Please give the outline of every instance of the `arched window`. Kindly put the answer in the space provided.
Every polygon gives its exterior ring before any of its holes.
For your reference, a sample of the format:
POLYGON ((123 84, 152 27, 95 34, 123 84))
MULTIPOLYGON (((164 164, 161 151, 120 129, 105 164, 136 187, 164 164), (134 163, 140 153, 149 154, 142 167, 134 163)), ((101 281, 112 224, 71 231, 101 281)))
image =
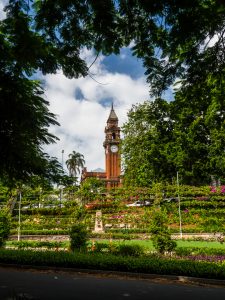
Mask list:
POLYGON ((114 133, 112 133, 112 140, 115 140, 116 138, 116 134, 114 133))

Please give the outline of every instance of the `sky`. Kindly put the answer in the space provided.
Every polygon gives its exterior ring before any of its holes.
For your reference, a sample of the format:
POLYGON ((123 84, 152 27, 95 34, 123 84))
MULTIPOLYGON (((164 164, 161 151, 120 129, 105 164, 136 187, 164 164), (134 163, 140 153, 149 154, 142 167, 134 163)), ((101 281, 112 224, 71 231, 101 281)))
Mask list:
MULTIPOLYGON (((132 56, 130 47, 120 49, 122 50, 119 56, 113 55, 106 57, 100 55, 90 70, 91 75, 84 78, 74 79, 69 79, 64 76, 60 70, 57 74, 44 76, 40 74, 39 78, 43 83, 45 90, 45 96, 50 105, 49 109, 57 116, 57 120, 62 126, 54 126, 50 127, 49 131, 59 138, 58 142, 48 146, 44 146, 43 150, 53 157, 57 157, 66 170, 66 161, 69 155, 73 150, 84 155, 85 165, 89 171, 99 168, 105 169, 104 152, 103 144, 104 138, 104 130, 110 111, 112 102, 113 102, 115 111, 119 119, 119 126, 121 127, 127 119, 127 114, 133 104, 141 103, 146 100, 150 100, 149 93, 150 87, 146 82, 145 71, 140 60, 132 56)), ((83 49, 82 56, 89 67, 95 59, 95 54, 93 50, 87 50, 83 49)), ((0 19, 4 19, 5 15, 3 8, 7 0, 0 0, 0 19)), ((167 97, 172 98, 170 93, 167 97)))
MULTIPOLYGON (((55 135, 60 138, 60 141, 45 148, 46 152, 53 156, 57 157, 65 166, 65 162, 69 154, 74 150, 84 155, 86 166, 89 171, 99 168, 105 169, 103 141, 105 137, 104 132, 106 122, 110 112, 112 102, 119 121, 120 128, 127 119, 127 114, 133 104, 140 103, 149 99, 149 87, 146 81, 141 61, 132 56, 129 48, 123 48, 119 56, 113 55, 109 57, 100 56, 91 68, 90 71, 92 75, 84 78, 74 79, 67 79, 60 71, 55 75, 48 75, 41 78, 44 82, 46 99, 50 102, 50 111, 56 114, 60 127, 54 126, 49 129, 55 135), (64 150, 64 154, 62 156, 62 150, 64 150)), ((89 66, 95 59, 94 51, 84 50, 82 55, 89 66)))

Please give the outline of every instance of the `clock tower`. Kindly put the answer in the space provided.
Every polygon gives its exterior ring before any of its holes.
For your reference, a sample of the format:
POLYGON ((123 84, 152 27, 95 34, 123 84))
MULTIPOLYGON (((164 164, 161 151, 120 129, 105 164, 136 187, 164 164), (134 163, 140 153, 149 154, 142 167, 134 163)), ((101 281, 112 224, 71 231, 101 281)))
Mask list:
POLYGON ((105 164, 106 176, 105 181, 106 179, 106 185, 109 189, 114 187, 118 187, 120 184, 121 167, 120 165, 121 161, 120 156, 120 151, 119 147, 120 143, 120 127, 118 127, 118 118, 115 112, 112 103, 112 105, 109 117, 108 116, 107 124, 105 128, 105 140, 103 144, 103 145, 105 149, 105 164))

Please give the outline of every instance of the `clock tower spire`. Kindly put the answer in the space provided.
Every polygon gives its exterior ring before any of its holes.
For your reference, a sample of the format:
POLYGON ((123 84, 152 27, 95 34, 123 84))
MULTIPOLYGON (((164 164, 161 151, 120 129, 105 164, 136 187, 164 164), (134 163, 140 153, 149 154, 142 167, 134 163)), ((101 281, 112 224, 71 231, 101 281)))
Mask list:
POLYGON ((120 143, 120 128, 118 125, 118 118, 114 110, 113 103, 112 104, 111 109, 107 122, 105 129, 105 140, 103 144, 103 145, 105 149, 105 158, 106 178, 106 182, 107 188, 118 187, 120 184, 120 180, 121 170, 120 161, 121 163, 119 147, 120 143))

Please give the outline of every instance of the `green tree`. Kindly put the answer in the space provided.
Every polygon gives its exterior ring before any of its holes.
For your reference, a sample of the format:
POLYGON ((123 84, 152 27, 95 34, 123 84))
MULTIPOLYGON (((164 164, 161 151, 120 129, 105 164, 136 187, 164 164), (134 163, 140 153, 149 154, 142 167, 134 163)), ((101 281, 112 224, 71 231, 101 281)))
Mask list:
POLYGON ((171 180, 175 173, 175 167, 173 162, 167 159, 167 153, 170 145, 173 141, 173 121, 170 117, 170 105, 165 100, 157 99, 153 102, 146 102, 132 107, 132 108, 128 114, 128 120, 122 128, 124 137, 122 145, 122 150, 124 170, 124 180, 126 185, 143 186, 149 186, 154 182, 165 180, 171 180))
POLYGON ((206 87, 209 96, 206 99, 203 92, 196 87, 183 88, 175 95, 175 100, 169 103, 161 99, 157 99, 152 102, 147 102, 134 106, 128 114, 128 120, 122 128, 124 136, 122 147, 124 170, 124 183, 128 185, 141 186, 149 186, 155 182, 166 182, 171 183, 179 171, 181 183, 195 185, 210 184, 211 176, 223 179, 225 170, 225 155, 224 151, 225 143, 225 125, 224 97, 217 89, 213 89, 213 83, 211 80, 206 87), (200 96, 196 99, 195 94, 200 96))
POLYGON ((32 174, 41 175, 45 174, 46 165, 49 161, 42 149, 43 145, 53 143, 57 138, 48 132, 49 125, 58 125, 54 115, 48 111, 48 102, 43 99, 43 91, 40 82, 27 78, 34 73, 35 69, 39 68, 36 62, 40 60, 43 53, 47 53, 40 37, 32 31, 30 26, 31 18, 24 10, 24 1, 11 1, 6 9, 7 13, 6 19, 0 21, 0 90, 0 158, 0 177, 8 184, 14 184, 18 180, 27 180, 32 174))
POLYGON ((0 22, 0 40, 1 45, 0 50, 0 158, 1 163, 0 172, 0 176, 5 183, 13 185, 18 180, 26 181, 33 174, 48 177, 55 174, 56 168, 56 160, 45 154, 42 149, 43 145, 55 142, 58 139, 47 131, 50 125, 59 125, 54 116, 48 109, 49 102, 43 99, 43 89, 39 82, 28 78, 38 67, 34 60, 43 60, 39 57, 47 52, 40 37, 33 32, 30 27, 31 18, 23 10, 20 6, 23 1, 10 1, 10 5, 7 8, 7 18, 0 22), (39 58, 35 57, 36 54, 39 58))
POLYGON ((184 183, 199 184, 209 184, 211 175, 223 178, 225 156, 223 150, 225 146, 224 141, 225 118, 224 107, 224 92, 218 89, 214 83, 215 82, 211 79, 202 87, 191 85, 188 88, 184 87, 176 94, 175 100, 171 104, 172 118, 177 121, 174 124, 174 137, 176 144, 180 149, 180 155, 177 155, 177 168, 182 175, 184 183))
POLYGON ((76 177, 77 174, 80 173, 80 169, 83 168, 85 163, 84 156, 78 152, 74 151, 70 154, 69 153, 69 158, 66 162, 67 167, 69 171, 70 176, 75 177, 76 177))
POLYGON ((0 73, 0 81, 3 87, 0 91, 0 146, 1 160, 0 177, 5 179, 6 182, 14 182, 17 180, 26 180, 32 174, 50 176, 45 173, 46 167, 52 170, 52 159, 42 151, 42 145, 51 143, 55 141, 56 137, 49 133, 47 128, 51 125, 58 125, 53 114, 47 108, 48 102, 41 97, 42 91, 38 83, 24 78, 9 76, 6 80, 2 78, 0 73))

